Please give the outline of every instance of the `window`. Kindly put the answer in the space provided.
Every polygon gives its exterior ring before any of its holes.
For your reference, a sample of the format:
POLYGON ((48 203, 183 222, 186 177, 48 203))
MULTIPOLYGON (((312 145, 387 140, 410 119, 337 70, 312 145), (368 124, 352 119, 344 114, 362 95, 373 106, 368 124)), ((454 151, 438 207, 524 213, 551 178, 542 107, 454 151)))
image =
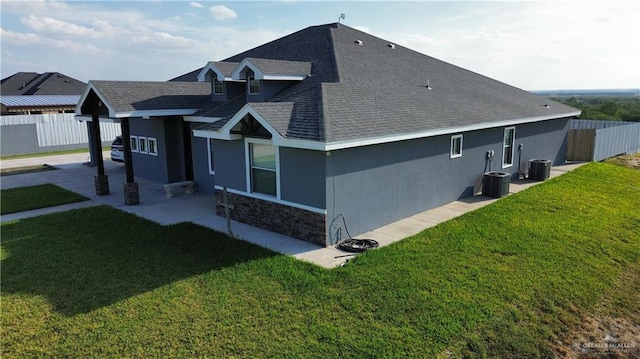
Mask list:
POLYGON ((251 142, 248 144, 249 150, 249 162, 251 192, 264 194, 277 197, 277 163, 278 159, 276 147, 267 142, 251 142))
POLYGON ((213 140, 214 139, 208 139, 208 159, 209 173, 213 175, 215 174, 214 152, 213 140))
POLYGON ((144 154, 148 154, 147 143, 147 138, 145 137, 139 137, 139 153, 144 154))
POLYGON ((148 147, 148 151, 149 155, 153 155, 156 156, 158 155, 157 148, 157 142, 156 138, 150 138, 150 136, 147 140, 148 147))
POLYGON ((504 129, 503 149, 502 164, 502 168, 509 167, 513 165, 514 150, 515 127, 509 127, 504 129))
POLYGON ((130 144, 131 152, 138 152, 138 137, 136 136, 130 136, 130 144))
POLYGON ((463 135, 455 135, 451 137, 450 159, 461 157, 462 157, 462 143, 463 135))
POLYGON ((218 81, 217 78, 213 77, 212 81, 213 83, 213 93, 216 95, 220 95, 224 94, 224 84, 222 81, 218 81))
POLYGON ((260 81, 255 79, 255 76, 251 75, 247 77, 247 79, 249 90, 249 94, 259 94, 260 92, 260 81))

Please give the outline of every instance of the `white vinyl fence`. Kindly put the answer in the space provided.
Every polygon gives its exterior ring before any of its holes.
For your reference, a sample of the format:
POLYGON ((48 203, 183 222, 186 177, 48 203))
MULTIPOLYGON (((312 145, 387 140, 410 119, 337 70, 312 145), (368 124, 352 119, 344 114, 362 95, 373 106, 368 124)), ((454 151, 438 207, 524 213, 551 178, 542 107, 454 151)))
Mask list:
MULTIPOLYGON (((67 113, 63 114, 22 115, 0 116, 0 126, 27 125, 31 125, 35 124, 38 147, 60 146, 82 144, 88 144, 88 132, 86 122, 79 122, 72 113, 67 113)), ((102 142, 111 142, 116 136, 121 134, 120 124, 101 122, 100 126, 102 142)))

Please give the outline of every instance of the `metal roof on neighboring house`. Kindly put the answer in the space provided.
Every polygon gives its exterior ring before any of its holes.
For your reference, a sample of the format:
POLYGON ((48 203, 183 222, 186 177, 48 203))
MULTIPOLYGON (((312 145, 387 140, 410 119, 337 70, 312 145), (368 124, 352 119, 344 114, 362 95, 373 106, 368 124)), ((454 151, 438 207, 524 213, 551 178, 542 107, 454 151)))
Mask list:
POLYGON ((80 95, 18 95, 16 96, 0 96, 0 102, 7 107, 33 107, 56 106, 75 106, 80 99, 80 95))

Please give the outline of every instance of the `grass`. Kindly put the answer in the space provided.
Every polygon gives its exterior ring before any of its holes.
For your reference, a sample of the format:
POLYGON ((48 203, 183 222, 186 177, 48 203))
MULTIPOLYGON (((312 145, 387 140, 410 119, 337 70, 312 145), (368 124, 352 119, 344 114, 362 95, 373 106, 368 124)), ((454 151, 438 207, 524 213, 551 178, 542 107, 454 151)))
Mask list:
POLYGON ((586 314, 599 310, 623 315, 637 306, 637 292, 619 289, 623 280, 640 278, 640 172, 595 162, 394 244, 358 256, 346 266, 328 271, 188 223, 164 227, 109 207, 96 207, 2 224, 2 318, 3 358, 36 357, 358 357, 476 357, 529 358, 554 356, 554 346, 580 325, 586 314))
MULTIPOLYGON (((0 160, 8 160, 24 158, 42 157, 49 156, 61 155, 70 154, 87 153, 89 156, 89 148, 83 148, 81 149, 67 150, 61 151, 57 151, 38 153, 25 154, 5 156, 0 156, 0 160)), ((104 151, 110 150, 110 146, 106 146, 101 149, 104 151)))
POLYGON ((38 165, 26 166, 7 168, 0 169, 0 176, 16 175, 19 174, 31 173, 47 171, 56 170, 56 168, 49 165, 45 164, 43 165, 38 165))
POLYGON ((85 197, 52 184, 44 184, 35 186, 8 189, 0 191, 0 214, 7 214, 24 211, 70 203, 79 202, 89 200, 85 197))

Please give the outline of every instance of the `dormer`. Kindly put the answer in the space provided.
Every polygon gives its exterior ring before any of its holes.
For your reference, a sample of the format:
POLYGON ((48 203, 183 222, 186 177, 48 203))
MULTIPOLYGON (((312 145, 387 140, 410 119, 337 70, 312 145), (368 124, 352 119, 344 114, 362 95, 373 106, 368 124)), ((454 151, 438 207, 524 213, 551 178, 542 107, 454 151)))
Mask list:
POLYGON ((245 82, 247 97, 247 101, 265 101, 286 87, 296 82, 302 81, 311 75, 311 62, 304 62, 266 59, 252 58, 246 58, 232 71, 231 76, 232 80, 245 82))
POLYGON ((231 75, 232 71, 239 65, 235 62, 208 62, 206 66, 200 71, 197 78, 199 82, 207 82, 211 83, 212 101, 223 102, 228 101, 242 92, 244 88, 243 84, 233 83, 231 75))

